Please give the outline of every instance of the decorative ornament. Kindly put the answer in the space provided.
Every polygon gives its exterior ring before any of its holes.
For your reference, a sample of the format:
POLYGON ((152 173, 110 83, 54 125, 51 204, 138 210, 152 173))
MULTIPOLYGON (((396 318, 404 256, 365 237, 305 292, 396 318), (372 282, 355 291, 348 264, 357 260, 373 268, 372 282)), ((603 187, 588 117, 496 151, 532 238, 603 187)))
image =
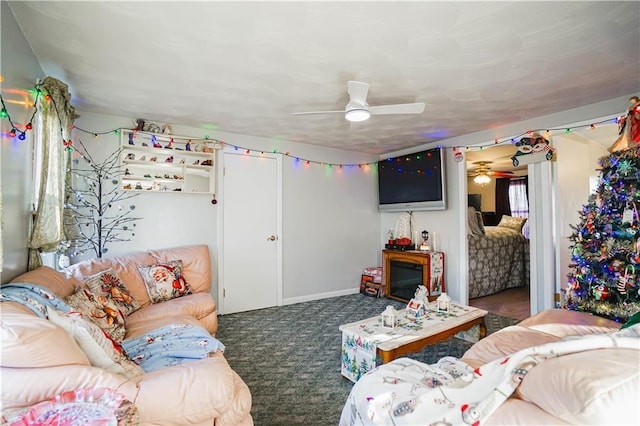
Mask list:
POLYGON ((447 314, 450 312, 451 302, 451 298, 445 293, 447 292, 443 292, 437 299, 436 302, 437 310, 439 313, 443 313, 447 314))
POLYGON ((383 327, 392 329, 395 328, 397 315, 395 310, 393 306, 389 305, 388 305, 385 310, 381 315, 381 322, 383 327))
POLYGON ((426 306, 428 302, 428 290, 424 285, 419 285, 417 288, 413 298, 408 302, 406 309, 406 317, 410 320, 414 321, 423 318, 426 314, 426 306))
POLYGON ((605 285, 601 284, 593 288, 593 293, 595 300, 607 300, 609 296, 609 290, 605 285))

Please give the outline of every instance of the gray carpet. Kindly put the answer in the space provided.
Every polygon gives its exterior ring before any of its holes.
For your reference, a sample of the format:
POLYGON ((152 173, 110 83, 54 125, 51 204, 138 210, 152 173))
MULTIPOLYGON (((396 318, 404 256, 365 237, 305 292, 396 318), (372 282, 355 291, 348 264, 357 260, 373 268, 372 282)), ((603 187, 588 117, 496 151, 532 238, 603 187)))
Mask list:
MULTIPOLYGON (((353 384, 340 376, 341 334, 339 325, 364 319, 381 313, 388 304, 400 310, 406 304, 385 298, 377 299, 357 294, 235 314, 219 316, 219 329, 216 337, 226 345, 225 356, 232 368, 240 375, 250 388, 253 400, 252 415, 256 426, 277 426, 304 425, 311 426, 336 426, 343 406, 353 384)), ((426 363, 433 363, 444 356, 461 356, 472 344, 454 337, 444 342, 430 346, 410 357, 426 363)), ((485 320, 489 334, 518 321, 512 319, 489 314, 485 320)))

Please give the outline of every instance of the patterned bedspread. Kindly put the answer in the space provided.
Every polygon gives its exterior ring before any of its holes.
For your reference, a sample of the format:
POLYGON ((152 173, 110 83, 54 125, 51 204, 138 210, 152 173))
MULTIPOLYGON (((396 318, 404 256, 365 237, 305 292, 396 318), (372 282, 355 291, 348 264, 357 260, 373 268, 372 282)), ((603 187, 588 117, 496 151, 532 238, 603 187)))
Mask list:
POLYGON ((505 289, 519 287, 525 285, 529 280, 526 262, 528 262, 529 242, 520 232, 504 227, 492 227, 486 226, 486 235, 468 235, 469 251, 469 298, 476 298, 496 293, 505 289))

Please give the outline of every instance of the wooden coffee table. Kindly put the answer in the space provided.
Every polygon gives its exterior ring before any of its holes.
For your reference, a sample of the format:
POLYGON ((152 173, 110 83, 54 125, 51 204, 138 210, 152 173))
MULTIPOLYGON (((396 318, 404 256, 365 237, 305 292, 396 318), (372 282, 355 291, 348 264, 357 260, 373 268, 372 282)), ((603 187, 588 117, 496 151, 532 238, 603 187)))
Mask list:
POLYGON ((357 322, 342 325, 338 328, 343 332, 351 333, 373 342, 377 345, 376 352, 383 363, 387 363, 398 357, 421 350, 427 346, 447 339, 460 332, 468 330, 479 324, 479 337, 483 339, 486 335, 486 327, 484 319, 488 312, 484 310, 452 303, 451 312, 447 314, 437 313, 435 302, 429 304, 427 317, 417 321, 411 321, 405 317, 405 309, 398 311, 399 324, 393 329, 382 327, 380 315, 357 322))

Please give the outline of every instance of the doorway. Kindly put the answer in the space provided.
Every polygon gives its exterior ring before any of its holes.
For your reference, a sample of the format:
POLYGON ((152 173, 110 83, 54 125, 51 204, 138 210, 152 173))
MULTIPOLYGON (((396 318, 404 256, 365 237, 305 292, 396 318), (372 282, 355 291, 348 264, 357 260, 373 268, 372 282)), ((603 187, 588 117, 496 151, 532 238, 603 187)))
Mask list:
POLYGON ((521 232, 503 228, 496 228, 503 215, 527 217, 530 203, 526 193, 527 166, 514 167, 511 157, 514 153, 514 147, 510 145, 501 145, 480 150, 467 152, 466 158, 467 170, 467 203, 480 213, 484 229, 482 235, 470 235, 467 248, 468 262, 468 287, 469 305, 483 309, 495 314, 521 320, 530 316, 530 261, 529 220, 526 221, 521 232))
POLYGON ((218 298, 219 309, 222 314, 228 314, 282 305, 281 272, 281 228, 281 157, 273 154, 243 153, 236 151, 222 151, 223 162, 219 175, 221 193, 221 213, 219 267, 219 285, 218 298))

